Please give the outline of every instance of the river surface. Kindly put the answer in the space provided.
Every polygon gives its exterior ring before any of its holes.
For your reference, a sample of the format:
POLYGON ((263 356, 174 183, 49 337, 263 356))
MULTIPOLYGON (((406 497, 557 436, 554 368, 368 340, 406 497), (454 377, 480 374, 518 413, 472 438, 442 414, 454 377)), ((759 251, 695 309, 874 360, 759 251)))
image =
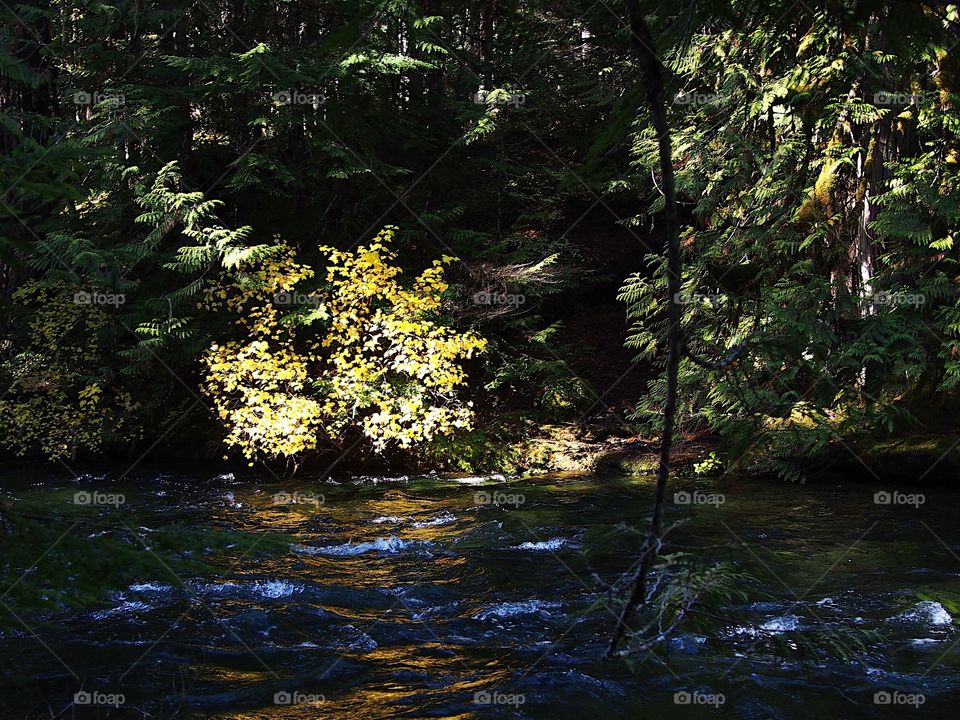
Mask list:
MULTIPOLYGON (((11 476, 0 481, 5 498, 90 492, 120 493, 143 538, 173 522, 256 533, 282 532, 294 538, 288 553, 225 552, 216 571, 183 576, 161 563, 93 608, 42 613, 5 627, 0 636, 0 718, 11 718, 431 718, 799 718, 955 718, 960 692, 960 636, 953 616, 960 598, 960 492, 921 487, 923 504, 883 503, 882 488, 858 484, 799 485, 766 480, 678 481, 670 491, 703 493, 668 505, 671 548, 727 562, 754 579, 744 583, 746 599, 734 598, 716 611, 714 632, 682 633, 632 666, 601 660, 617 609, 602 590, 636 561, 636 544, 626 546, 607 533, 619 523, 642 524, 650 509, 653 483, 646 477, 465 478, 336 476, 328 483, 306 476, 286 483, 252 473, 224 474, 166 468, 115 481, 105 476, 11 476)), ((42 573, 53 552, 32 571, 42 573)))

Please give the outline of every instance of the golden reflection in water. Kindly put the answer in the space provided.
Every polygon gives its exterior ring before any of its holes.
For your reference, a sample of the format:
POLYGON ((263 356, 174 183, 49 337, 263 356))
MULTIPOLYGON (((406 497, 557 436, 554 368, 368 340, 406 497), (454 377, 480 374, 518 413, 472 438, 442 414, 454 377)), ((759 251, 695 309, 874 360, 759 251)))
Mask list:
POLYGON ((462 494, 435 499, 418 497, 398 488, 392 488, 380 495, 359 496, 355 493, 345 493, 343 488, 325 487, 323 483, 317 483, 300 490, 271 487, 244 489, 238 488, 220 503, 213 503, 208 517, 214 524, 227 523, 234 527, 265 532, 321 533, 325 524, 345 525, 365 534, 388 534, 402 530, 405 538, 433 539, 452 526, 445 524, 413 528, 411 523, 431 520, 445 512, 454 512, 460 524, 472 517, 464 512, 474 505, 475 490, 464 486, 462 494), (395 518, 398 522, 373 523, 378 518, 395 518), (434 534, 422 531, 440 530, 434 534))
MULTIPOLYGON (((342 496, 341 503, 323 492, 323 484, 299 492, 306 502, 279 505, 273 499, 276 490, 237 490, 234 500, 215 507, 211 517, 254 531, 290 533, 298 543, 317 547, 368 542, 391 537, 424 544, 424 551, 431 552, 430 564, 437 584, 457 584, 459 575, 468 565, 463 555, 443 555, 443 546, 475 524, 475 515, 465 512, 474 505, 474 489, 464 486, 462 498, 449 496, 438 500, 417 497, 398 487, 359 500, 353 492, 342 496), (450 514, 455 521, 425 524, 450 514), (324 496, 324 502, 310 502, 310 493, 324 496), (376 518, 390 518, 396 521, 373 523, 376 518)), ((323 702, 299 705, 270 704, 256 709, 212 715, 223 720, 285 720, 335 717, 341 720, 363 720, 396 716, 412 707, 404 701, 415 701, 420 706, 447 702, 452 696, 469 705, 475 693, 509 681, 509 672, 492 659, 480 677, 471 669, 457 647, 434 642, 379 648, 364 653, 338 652, 323 658, 335 664, 340 656, 364 665, 362 685, 344 693, 335 669, 329 678, 308 687, 276 681, 267 670, 242 672, 206 664, 198 671, 200 680, 235 688, 260 683, 293 693, 323 695, 323 702), (424 693, 423 678, 429 677, 432 688, 424 693)), ((384 556, 372 551, 356 555, 295 554, 259 560, 258 571, 323 587, 335 586, 382 591, 403 584, 403 577, 413 575, 424 563, 422 555, 384 556)), ((423 623, 412 618, 407 621, 402 600, 387 607, 357 607, 353 598, 348 606, 320 603, 314 606, 360 622, 423 623)), ((433 718, 476 718, 476 712, 429 716, 433 718)))
MULTIPOLYGON (((470 669, 456 647, 439 643, 423 643, 416 647, 410 646, 379 648, 373 652, 365 654, 364 658, 392 676, 386 683, 374 686, 366 685, 337 700, 343 710, 356 711, 357 715, 345 715, 358 718, 391 717, 406 707, 402 700, 415 699, 423 708, 430 705, 432 695, 439 704, 452 697, 465 703, 471 702, 475 693, 509 681, 510 673, 495 660, 489 661, 480 678, 475 669, 470 669), (431 688, 425 691, 421 680, 424 675, 430 678, 431 688), (402 680, 395 676, 409 673, 409 680, 402 680)), ((471 713, 441 716, 452 718, 474 718, 477 714, 471 713)))
MULTIPOLYGON (((393 717, 409 709, 408 700, 415 700, 417 705, 425 709, 436 703, 448 702, 451 698, 463 703, 471 703, 475 692, 487 690, 509 681, 510 673, 495 661, 490 661, 482 677, 470 669, 454 647, 438 643, 424 643, 419 645, 382 648, 351 658, 371 666, 364 685, 341 694, 338 687, 343 681, 334 677, 309 683, 275 681, 266 670, 260 673, 247 673, 203 665, 200 679, 205 682, 215 680, 232 689, 258 681, 277 688, 279 692, 309 700, 301 704, 289 705, 273 703, 251 710, 212 715, 222 720, 285 720, 335 717, 347 720, 364 720, 393 717), (424 676, 429 677, 431 688, 425 691, 422 683, 424 676), (309 701, 310 696, 323 698, 317 701, 309 701)), ((430 718, 476 718, 477 714, 472 712, 443 715, 431 713, 430 718)))

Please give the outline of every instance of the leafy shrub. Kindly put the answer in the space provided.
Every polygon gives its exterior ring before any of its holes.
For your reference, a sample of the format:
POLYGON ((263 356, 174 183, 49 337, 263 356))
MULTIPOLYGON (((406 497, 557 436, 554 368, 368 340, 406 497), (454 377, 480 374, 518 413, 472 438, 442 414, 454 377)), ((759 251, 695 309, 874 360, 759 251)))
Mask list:
POLYGON ((227 430, 226 445, 240 449, 247 458, 293 456, 324 444, 338 444, 352 429, 359 429, 377 451, 391 445, 406 448, 472 425, 472 403, 462 401, 457 394, 466 379, 463 361, 484 350, 487 341, 471 331, 460 332, 438 318, 442 293, 448 288, 443 278, 444 266, 454 258, 438 259, 408 286, 402 285, 394 251, 389 248, 396 229, 388 226, 368 245, 347 252, 323 247, 329 258, 325 287, 309 296, 296 291, 298 284, 315 276, 312 268, 297 263, 292 249, 281 248, 269 258, 239 264, 240 273, 230 274, 208 290, 205 306, 212 309, 224 305, 237 315, 241 337, 212 345, 202 359, 207 373, 204 386, 227 430), (283 311, 284 303, 301 300, 301 307, 283 311))

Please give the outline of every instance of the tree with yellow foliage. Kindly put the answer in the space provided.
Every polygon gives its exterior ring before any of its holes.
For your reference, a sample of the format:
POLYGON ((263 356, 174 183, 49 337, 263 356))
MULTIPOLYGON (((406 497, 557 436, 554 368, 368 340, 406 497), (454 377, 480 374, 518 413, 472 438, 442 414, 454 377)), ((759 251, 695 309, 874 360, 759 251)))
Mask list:
POLYGON ((212 345, 202 359, 206 370, 204 386, 226 428, 225 444, 240 450, 248 459, 290 457, 326 445, 337 445, 352 429, 359 429, 378 452, 392 445, 404 449, 472 425, 472 404, 457 397, 466 377, 462 362, 485 349, 487 341, 472 331, 461 332, 439 321, 438 314, 445 289, 444 269, 454 258, 438 259, 407 286, 390 245, 397 229, 389 225, 368 245, 349 252, 323 247, 329 259, 324 290, 308 297, 293 293, 300 282, 315 277, 313 268, 297 263, 293 250, 281 246, 267 258, 254 259, 208 290, 204 304, 210 309, 224 305, 237 314, 242 337, 212 345), (298 312, 281 309, 291 299, 306 301, 298 312), (301 328, 310 328, 308 337, 299 337, 301 328))

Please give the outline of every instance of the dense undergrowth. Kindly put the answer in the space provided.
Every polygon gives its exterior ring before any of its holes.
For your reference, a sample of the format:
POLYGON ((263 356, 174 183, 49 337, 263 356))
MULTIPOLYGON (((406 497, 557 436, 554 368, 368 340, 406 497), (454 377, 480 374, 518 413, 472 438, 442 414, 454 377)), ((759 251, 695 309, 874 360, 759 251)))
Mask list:
MULTIPOLYGON (((461 470, 529 467, 538 426, 560 424, 576 430, 613 423, 622 438, 655 434, 663 395, 666 272, 660 249, 661 178, 635 57, 621 19, 603 4, 364 3, 202 3, 181 8, 57 0, 4 7, 0 44, 0 176, 4 190, 0 207, 0 446, 4 454, 73 461, 106 456, 134 460, 148 452, 272 462, 285 470, 333 459, 461 470)), ((952 433, 960 333, 956 231, 958 219, 958 18, 955 6, 892 1, 829 4, 705 3, 647 10, 664 60, 684 239, 681 432, 717 440, 710 469, 770 472, 795 479, 839 444, 883 442, 890 435, 952 433)))

